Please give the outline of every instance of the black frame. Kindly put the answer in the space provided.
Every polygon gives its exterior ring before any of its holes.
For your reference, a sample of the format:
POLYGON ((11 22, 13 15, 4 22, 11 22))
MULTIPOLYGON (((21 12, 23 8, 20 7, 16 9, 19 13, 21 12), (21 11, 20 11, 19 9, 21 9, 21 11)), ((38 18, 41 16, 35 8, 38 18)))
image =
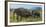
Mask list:
POLYGON ((45 24, 45 3, 41 2, 34 2, 22 1, 5 1, 5 26, 20 26, 31 25, 38 25, 45 24), (8 18, 7 20, 8 16, 8 7, 7 9, 8 5, 7 3, 9 2, 18 2, 29 3, 35 3, 44 4, 44 23, 34 24, 28 24, 16 25, 8 25, 8 18))

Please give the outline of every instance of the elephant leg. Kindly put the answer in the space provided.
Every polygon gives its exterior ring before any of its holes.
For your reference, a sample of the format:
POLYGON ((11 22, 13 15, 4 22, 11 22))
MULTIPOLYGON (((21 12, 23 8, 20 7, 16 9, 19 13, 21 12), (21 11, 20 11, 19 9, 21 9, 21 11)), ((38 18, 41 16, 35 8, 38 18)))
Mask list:
POLYGON ((20 21, 22 21, 22 15, 20 18, 20 21))
POLYGON ((35 19, 35 16, 34 17, 35 19))
POLYGON ((17 23, 19 20, 17 15, 17 17, 17 23))

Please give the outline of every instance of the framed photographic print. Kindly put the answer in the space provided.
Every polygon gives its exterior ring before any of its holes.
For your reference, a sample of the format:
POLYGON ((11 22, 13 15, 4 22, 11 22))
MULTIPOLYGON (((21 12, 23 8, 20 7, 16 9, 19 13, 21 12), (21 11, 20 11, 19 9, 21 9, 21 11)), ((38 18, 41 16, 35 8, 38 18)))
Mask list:
POLYGON ((36 2, 27 2, 17 1, 14 1, 10 2, 5 2, 5 24, 8 25, 34 25, 41 24, 45 24, 45 16, 44 12, 45 12, 44 6, 45 4, 44 3, 36 2))

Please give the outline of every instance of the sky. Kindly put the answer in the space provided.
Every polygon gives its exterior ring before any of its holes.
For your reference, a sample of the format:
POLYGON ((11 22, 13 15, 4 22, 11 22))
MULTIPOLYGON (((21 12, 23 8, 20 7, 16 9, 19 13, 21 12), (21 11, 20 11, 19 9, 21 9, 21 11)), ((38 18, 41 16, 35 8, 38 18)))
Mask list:
POLYGON ((25 4, 10 4, 10 8, 12 9, 13 7, 13 9, 20 8, 32 9, 35 9, 37 7, 43 7, 40 5, 35 5, 29 4, 31 5, 25 4))

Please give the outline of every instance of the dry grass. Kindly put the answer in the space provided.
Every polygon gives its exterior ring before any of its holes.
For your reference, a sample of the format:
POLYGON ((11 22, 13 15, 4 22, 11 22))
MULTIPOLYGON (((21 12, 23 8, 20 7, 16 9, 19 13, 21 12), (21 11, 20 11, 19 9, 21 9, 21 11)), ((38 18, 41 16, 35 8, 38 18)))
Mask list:
MULTIPOLYGON (((42 18, 40 17, 37 18, 36 16, 35 18, 30 16, 26 18, 24 17, 23 16, 21 21, 20 20, 20 16, 19 18, 19 22, 30 22, 42 21, 42 18)), ((15 16, 11 16, 10 18, 10 22, 17 22, 17 17, 15 16)))

